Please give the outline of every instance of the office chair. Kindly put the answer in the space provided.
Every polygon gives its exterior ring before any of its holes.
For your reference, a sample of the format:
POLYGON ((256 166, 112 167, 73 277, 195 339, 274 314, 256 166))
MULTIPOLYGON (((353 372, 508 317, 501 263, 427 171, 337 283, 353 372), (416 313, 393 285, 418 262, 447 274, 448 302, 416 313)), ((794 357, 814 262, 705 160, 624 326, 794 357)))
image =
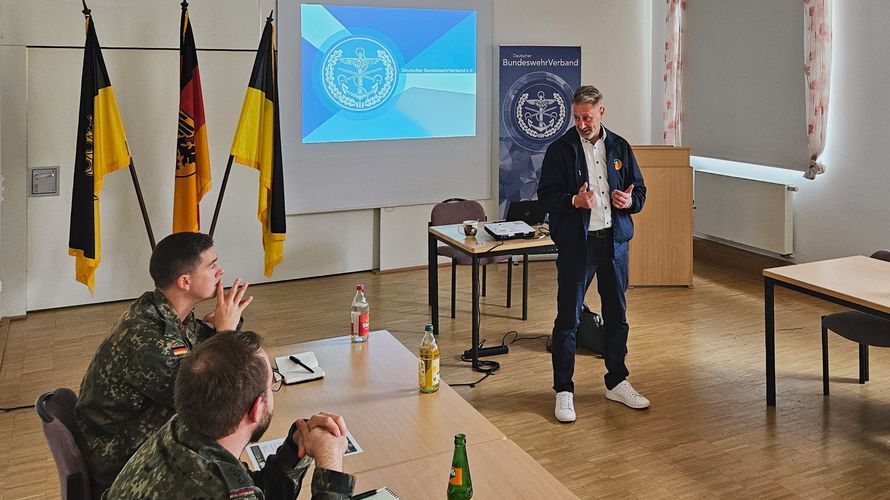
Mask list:
POLYGON ((74 408, 78 397, 68 388, 59 388, 54 391, 48 392, 40 396, 35 403, 35 408, 42 421, 42 426, 47 442, 56 464, 60 480, 61 499, 66 500, 85 500, 91 497, 88 469, 80 449, 75 439, 76 428, 74 418, 74 408))
MULTIPOLYGON (((822 343, 823 387, 823 395, 829 395, 828 340, 828 330, 834 332, 841 336, 859 344, 859 383, 863 384, 869 380, 868 359, 868 346, 890 347, 890 321, 873 315, 858 311, 847 311, 823 316, 821 321, 822 343)), ((890 262, 890 250, 879 250, 870 257, 890 262)))
MULTIPOLYGON (((435 205, 431 213, 431 226, 458 224, 466 220, 472 220, 483 221, 487 220, 484 209, 479 202, 457 198, 451 198, 435 205)), ((471 257, 449 246, 439 246, 436 254, 451 258, 451 317, 455 318, 456 286, 456 266, 461 265, 472 265, 471 257)), ((503 262, 508 262, 506 307, 511 307, 512 276, 512 256, 497 256, 479 258, 479 263, 482 267, 482 282, 481 295, 486 296, 486 269, 488 264, 503 262)))

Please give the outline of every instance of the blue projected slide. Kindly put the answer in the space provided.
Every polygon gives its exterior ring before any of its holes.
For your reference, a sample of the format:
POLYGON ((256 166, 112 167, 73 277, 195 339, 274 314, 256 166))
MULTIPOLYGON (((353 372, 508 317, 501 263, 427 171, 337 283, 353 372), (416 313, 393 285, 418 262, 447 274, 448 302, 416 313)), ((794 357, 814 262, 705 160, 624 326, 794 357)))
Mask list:
POLYGON ((317 143, 392 139, 476 136, 476 11, 301 4, 302 95, 302 143, 317 143))

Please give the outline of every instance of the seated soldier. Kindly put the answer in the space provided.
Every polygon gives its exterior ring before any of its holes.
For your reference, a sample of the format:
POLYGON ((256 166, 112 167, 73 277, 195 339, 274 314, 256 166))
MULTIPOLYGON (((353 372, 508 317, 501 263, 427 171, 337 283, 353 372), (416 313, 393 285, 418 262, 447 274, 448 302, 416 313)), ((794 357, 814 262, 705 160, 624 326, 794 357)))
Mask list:
POLYGON ((111 484, 128 459, 151 434, 167 422, 174 413, 173 388, 180 361, 190 353, 195 345, 212 335, 215 330, 231 330, 240 326, 241 314, 253 298, 244 296, 248 285, 236 279, 229 292, 224 292, 221 278, 223 271, 218 262, 212 239, 203 233, 175 233, 160 241, 151 255, 149 271, 157 289, 145 293, 130 305, 101 344, 83 378, 75 414, 78 429, 77 440, 89 468, 94 497, 98 498, 111 484), (216 296, 216 309, 201 321, 194 317, 193 309, 197 304, 216 296))
POLYGON ((313 499, 349 499, 353 491, 354 477, 342 472, 342 458, 347 446, 347 430, 342 417, 328 413, 315 414, 308 421, 298 420, 290 427, 287 438, 274 455, 268 457, 262 470, 250 471, 239 459, 247 445, 260 439, 272 419, 275 393, 281 385, 280 375, 274 372, 258 335, 251 331, 221 332, 199 346, 181 365, 175 388, 176 415, 145 442, 123 469, 108 492, 106 498, 150 498, 155 499, 188 498, 295 499, 300 492, 302 480, 313 458, 316 466, 311 485, 313 499))

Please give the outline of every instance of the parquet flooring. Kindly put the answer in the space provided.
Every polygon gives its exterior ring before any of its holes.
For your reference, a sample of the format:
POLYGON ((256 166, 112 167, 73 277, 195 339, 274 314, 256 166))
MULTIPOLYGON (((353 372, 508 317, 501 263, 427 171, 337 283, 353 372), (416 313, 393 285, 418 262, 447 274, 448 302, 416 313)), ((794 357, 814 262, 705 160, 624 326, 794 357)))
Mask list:
MULTIPOLYGON (((838 308, 785 290, 777 290, 777 356, 778 408, 765 407, 762 281, 698 260, 693 288, 634 288, 628 292, 630 335, 628 363, 633 384, 653 402, 649 411, 635 411, 603 398, 602 361, 580 350, 575 372, 577 422, 565 425, 554 420, 550 362, 543 339, 515 341, 508 355, 496 357, 502 369, 474 388, 457 387, 459 393, 580 498, 876 498, 890 495, 890 349, 871 349, 871 382, 858 385, 856 345, 833 334, 831 341, 832 396, 821 396, 819 317, 838 308)), ((355 282, 364 282, 371 307, 371 329, 388 329, 413 352, 419 344, 428 318, 425 270, 382 274, 360 273, 253 286, 254 302, 247 311, 245 326, 264 333, 273 345, 346 334, 349 309, 355 282)), ((61 386, 76 388, 96 346, 126 306, 126 302, 36 312, 9 324, 6 351, 0 365, 0 407, 32 404, 39 393, 61 386)), ((57 498, 59 483, 34 410, 25 409, 0 414, 0 498, 57 498)), ((483 298, 482 335, 491 346, 512 329, 524 337, 549 334, 555 310, 555 265, 548 261, 530 263, 529 321, 519 320, 521 267, 514 274, 514 308, 503 307, 505 265, 489 270, 488 297, 483 298)), ((447 268, 440 269, 442 374, 449 384, 474 381, 479 377, 456 357, 469 346, 470 324, 469 272, 462 267, 458 276, 458 318, 447 317, 450 278, 447 268)), ((587 302, 598 303, 594 286, 587 302)))

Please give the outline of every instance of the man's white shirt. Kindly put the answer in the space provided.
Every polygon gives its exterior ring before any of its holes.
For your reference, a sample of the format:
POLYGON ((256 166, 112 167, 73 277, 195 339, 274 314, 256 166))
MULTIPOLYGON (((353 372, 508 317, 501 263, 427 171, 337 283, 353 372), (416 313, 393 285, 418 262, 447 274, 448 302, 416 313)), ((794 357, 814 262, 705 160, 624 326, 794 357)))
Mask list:
POLYGON ((587 166, 589 182, 588 189, 594 192, 595 205, 591 210, 589 231, 593 231, 611 227, 612 223, 611 210, 611 195, 607 175, 606 155, 604 139, 606 133, 605 129, 601 128, 602 133, 596 141, 592 142, 582 138, 581 140, 587 166))

